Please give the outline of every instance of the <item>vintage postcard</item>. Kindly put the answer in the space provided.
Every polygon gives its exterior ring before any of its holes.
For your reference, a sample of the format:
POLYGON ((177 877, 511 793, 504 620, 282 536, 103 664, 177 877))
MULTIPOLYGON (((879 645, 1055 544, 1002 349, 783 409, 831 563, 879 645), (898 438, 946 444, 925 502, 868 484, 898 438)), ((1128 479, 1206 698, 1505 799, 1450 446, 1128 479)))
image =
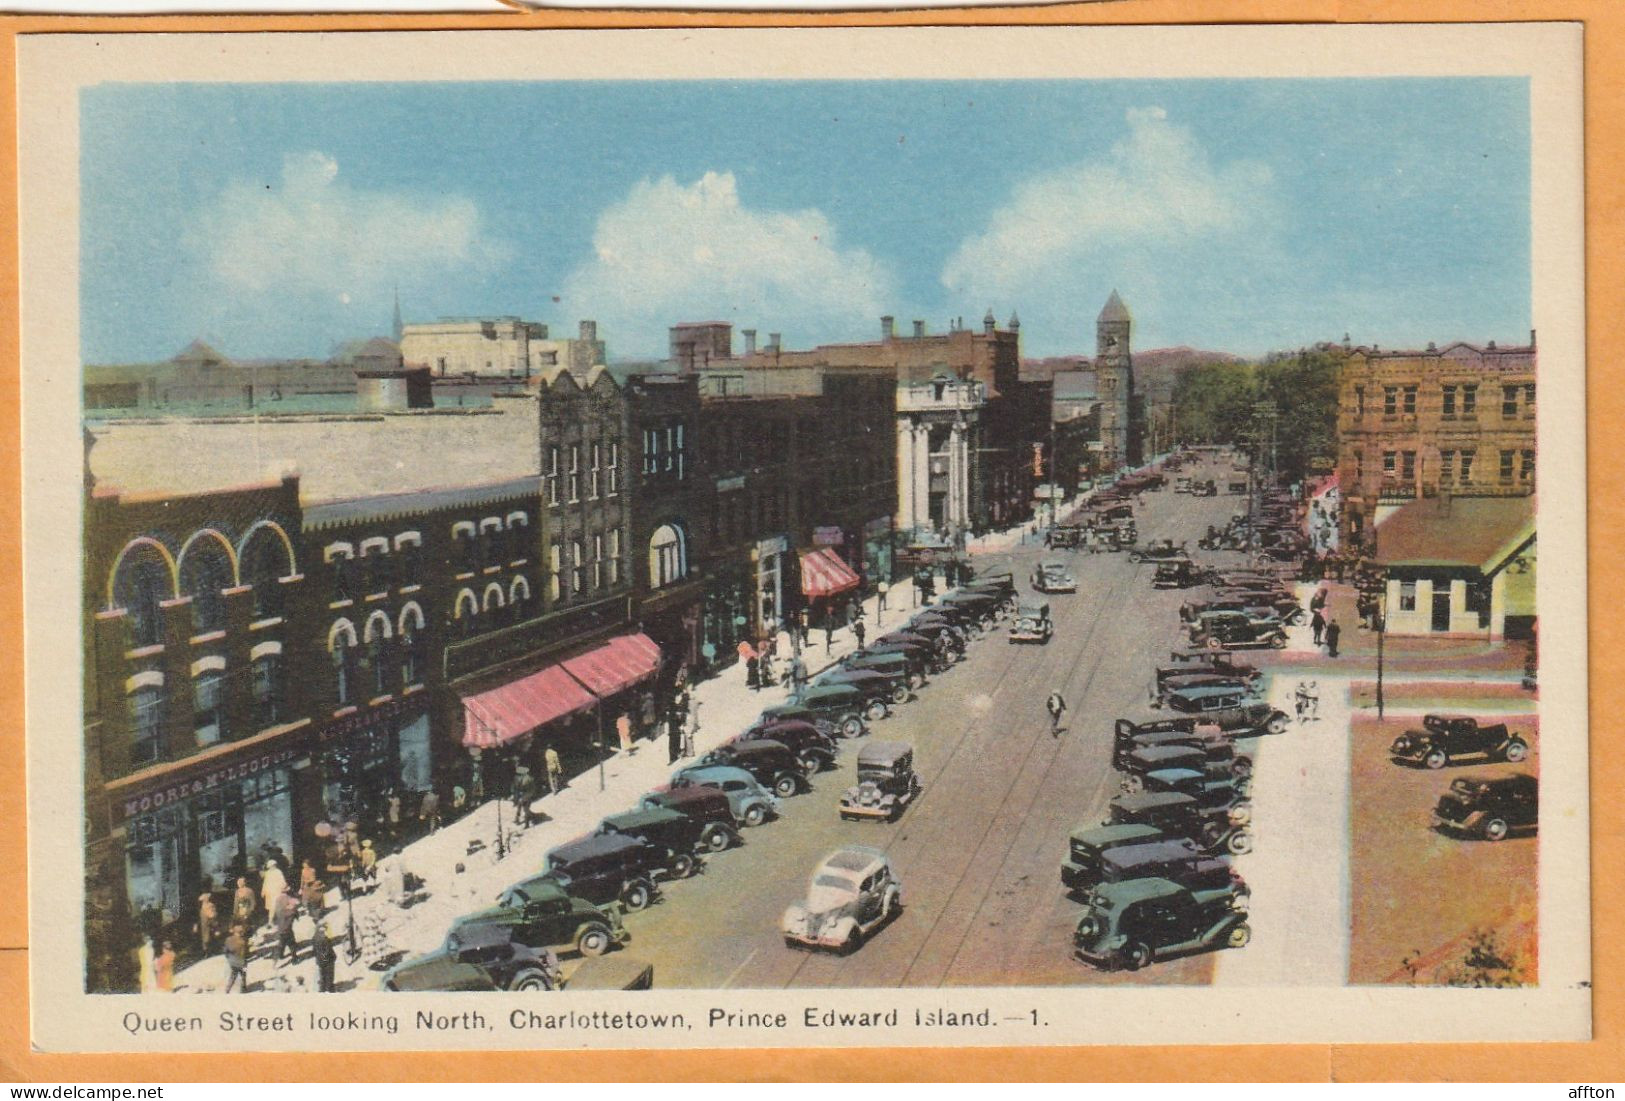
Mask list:
POLYGON ((1580 26, 818 29, 24 36, 18 41, 32 1040, 41 1051, 403 1050, 1582 1040, 1590 1033, 1580 26))

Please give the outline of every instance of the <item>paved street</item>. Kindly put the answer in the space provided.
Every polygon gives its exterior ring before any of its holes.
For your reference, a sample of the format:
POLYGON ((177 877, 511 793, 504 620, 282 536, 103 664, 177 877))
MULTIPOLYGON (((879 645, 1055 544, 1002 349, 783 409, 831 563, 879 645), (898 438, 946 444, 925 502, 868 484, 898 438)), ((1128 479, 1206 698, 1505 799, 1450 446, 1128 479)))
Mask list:
MULTIPOLYGON (((745 846, 713 858, 707 875, 670 885, 665 902, 628 918, 632 954, 654 961, 660 986, 758 988, 1147 982, 1185 984, 1208 982, 1214 966, 1211 954, 1159 965, 1139 974, 1102 974, 1071 959, 1069 941, 1081 907, 1064 896, 1058 875, 1071 828, 1098 822, 1118 785, 1109 763, 1112 720, 1143 711, 1152 668, 1177 640, 1177 612, 1183 593, 1149 588, 1150 567, 1133 564, 1125 554, 1060 553, 1073 563, 1080 593, 1050 598, 1057 631, 1048 647, 1010 646, 999 632, 972 646, 968 659, 925 687, 916 699, 876 726, 876 736, 912 741, 925 792, 897 823, 842 822, 836 811, 839 794, 855 780, 855 753, 849 745, 837 769, 817 776, 814 791, 788 801, 781 821, 747 833, 745 846), (832 850, 852 841, 878 846, 889 854, 904 883, 905 912, 850 958, 787 949, 778 930, 784 908, 800 899, 813 866, 832 850), (1058 688, 1071 706, 1065 734, 1052 739, 1042 701, 1058 688)), ((1239 497, 1199 499, 1166 491, 1147 495, 1139 513, 1141 538, 1197 539, 1209 523, 1221 523, 1238 507, 1239 497)), ((1016 547, 1007 554, 1021 586, 1032 562, 1045 554, 1041 546, 1016 547)), ((1257 898, 1254 907, 1267 914, 1268 900, 1257 898)))

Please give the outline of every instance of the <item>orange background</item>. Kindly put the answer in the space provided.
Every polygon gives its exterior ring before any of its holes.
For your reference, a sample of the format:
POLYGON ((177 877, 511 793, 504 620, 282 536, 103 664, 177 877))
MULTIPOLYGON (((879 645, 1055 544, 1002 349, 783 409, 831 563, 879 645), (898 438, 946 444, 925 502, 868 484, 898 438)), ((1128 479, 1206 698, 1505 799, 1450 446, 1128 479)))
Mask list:
MULTIPOLYGON (((1625 878, 1621 841, 1625 754, 1613 747, 1625 693, 1594 656, 1612 659, 1621 651, 1619 546, 1625 533, 1625 509, 1611 491, 1625 475, 1607 429, 1625 421, 1625 404, 1614 363, 1625 351, 1620 259, 1625 247, 1625 123, 1625 4, 1617 0, 1109 0, 1060 6, 825 15, 626 12, 512 12, 485 16, 187 17, 0 17, 0 230, 9 260, 0 270, 0 456, 0 545, 0 652, 10 657, 0 674, 0 795, 0 900, 0 1081, 27 1082, 302 1080, 426 1081, 451 1080, 848 1080, 1353 1081, 1504 1080, 1610 1083, 1625 1078, 1622 939, 1604 934, 1616 931, 1625 878), (1591 742, 1594 1040, 1586 1044, 1474 1045, 1287 1045, 1265 1046, 802 1050, 761 1052, 460 1052, 456 1055, 343 1054, 91 1055, 42 1055, 29 1049, 24 746, 19 468, 15 35, 33 32, 388 30, 831 25, 835 26, 1224 23, 1494 22, 1538 20, 1585 23, 1588 420, 1590 495, 1591 742)), ((1268 992, 1259 993, 1258 1013, 1270 1013, 1268 992)))

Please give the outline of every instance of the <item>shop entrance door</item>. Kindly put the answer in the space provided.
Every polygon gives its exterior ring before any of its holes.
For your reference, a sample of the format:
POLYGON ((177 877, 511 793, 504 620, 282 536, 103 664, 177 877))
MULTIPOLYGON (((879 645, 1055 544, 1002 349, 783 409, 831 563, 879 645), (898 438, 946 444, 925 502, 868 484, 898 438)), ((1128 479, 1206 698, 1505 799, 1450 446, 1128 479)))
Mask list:
POLYGON ((1431 617, 1431 630, 1438 632, 1447 632, 1450 627, 1451 593, 1448 582, 1435 581, 1432 594, 1431 617))

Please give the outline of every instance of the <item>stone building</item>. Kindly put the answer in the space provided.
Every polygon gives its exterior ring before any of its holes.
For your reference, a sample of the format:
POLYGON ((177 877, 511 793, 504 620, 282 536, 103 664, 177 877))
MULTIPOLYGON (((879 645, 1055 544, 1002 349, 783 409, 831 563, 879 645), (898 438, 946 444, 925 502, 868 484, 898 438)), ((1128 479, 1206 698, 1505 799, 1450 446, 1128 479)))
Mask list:
POLYGON ((1343 496, 1341 534, 1345 546, 1381 551, 1380 526, 1392 512, 1411 500, 1438 497, 1493 497, 1530 495, 1535 489, 1536 350, 1533 331, 1528 346, 1473 345, 1461 342, 1414 352, 1352 349, 1341 367, 1338 424, 1338 476, 1343 496))
POLYGON ((1099 434, 1102 468, 1108 471, 1139 464, 1141 458, 1134 413, 1135 390, 1131 343, 1133 322, 1132 316, 1115 288, 1097 318, 1095 374, 1100 410, 1099 434))
POLYGON ((558 366, 580 373, 605 362, 605 344, 598 339, 596 321, 581 320, 577 339, 551 337, 548 325, 512 317, 481 318, 446 318, 433 322, 414 322, 401 325, 400 350, 406 367, 427 367, 435 379, 475 376, 482 378, 528 379, 558 366))

